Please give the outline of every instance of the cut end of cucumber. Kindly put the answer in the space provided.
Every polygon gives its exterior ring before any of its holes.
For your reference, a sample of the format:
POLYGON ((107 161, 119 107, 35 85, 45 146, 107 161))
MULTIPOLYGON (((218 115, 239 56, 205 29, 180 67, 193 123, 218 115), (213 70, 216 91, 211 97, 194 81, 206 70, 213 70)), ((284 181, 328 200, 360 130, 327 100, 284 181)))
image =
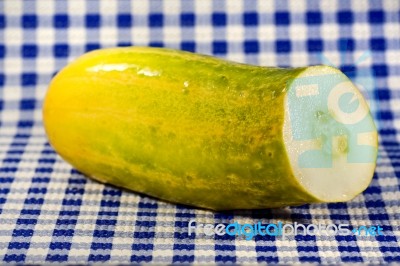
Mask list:
POLYGON ((283 133, 286 150, 295 177, 304 190, 321 202, 337 202, 350 200, 366 189, 371 181, 375 169, 378 143, 376 128, 365 99, 355 85, 338 69, 327 66, 314 66, 306 69, 288 84, 288 92, 285 97, 285 113, 283 133))

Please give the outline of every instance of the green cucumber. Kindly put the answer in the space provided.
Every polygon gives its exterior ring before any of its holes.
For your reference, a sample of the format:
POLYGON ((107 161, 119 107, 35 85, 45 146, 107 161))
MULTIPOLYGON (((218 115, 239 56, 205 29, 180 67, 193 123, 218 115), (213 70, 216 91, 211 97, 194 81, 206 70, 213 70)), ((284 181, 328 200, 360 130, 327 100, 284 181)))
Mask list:
POLYGON ((143 47, 128 47, 97 50, 83 55, 60 71, 51 82, 43 106, 44 125, 51 145, 66 161, 91 178, 171 202, 218 210, 268 208, 322 202, 333 202, 350 200, 365 189, 371 181, 376 164, 377 138, 375 126, 367 105, 357 88, 337 69, 326 66, 293 68, 259 67, 231 62, 209 56, 168 49, 143 47), (351 104, 356 99, 356 110, 343 110, 340 104, 346 101, 345 93, 352 94, 351 104), (353 111, 358 114, 357 120, 351 117, 353 111))

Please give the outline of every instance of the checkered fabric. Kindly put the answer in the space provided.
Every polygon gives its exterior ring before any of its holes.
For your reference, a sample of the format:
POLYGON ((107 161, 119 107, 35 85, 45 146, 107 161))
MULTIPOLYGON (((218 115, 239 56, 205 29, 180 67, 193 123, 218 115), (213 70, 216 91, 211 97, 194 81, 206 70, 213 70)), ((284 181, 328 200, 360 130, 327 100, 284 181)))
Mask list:
POLYGON ((329 1, 306 0, 246 1, 211 0, 93 1, 6 0, 0 2, 0 258, 3 263, 94 263, 98 262, 117 263, 298 263, 309 262, 326 263, 359 262, 369 263, 400 262, 400 144, 400 2, 391 0, 329 1), (307 205, 299 207, 248 211, 214 212, 176 205, 104 185, 86 178, 61 159, 46 141, 41 116, 41 107, 47 87, 53 75, 69 62, 87 51, 104 47, 131 45, 167 47, 207 54, 251 64, 282 67, 311 65, 328 62, 340 68, 352 78, 358 78, 358 70, 366 69, 373 81, 369 99, 375 107, 380 136, 379 159, 373 181, 367 190, 353 200, 345 203, 307 205), (233 221, 243 223, 270 222, 317 224, 381 225, 384 236, 297 236, 287 239, 271 236, 257 236, 249 242, 242 237, 222 236, 188 235, 188 221, 195 218, 198 223, 228 224, 233 221))

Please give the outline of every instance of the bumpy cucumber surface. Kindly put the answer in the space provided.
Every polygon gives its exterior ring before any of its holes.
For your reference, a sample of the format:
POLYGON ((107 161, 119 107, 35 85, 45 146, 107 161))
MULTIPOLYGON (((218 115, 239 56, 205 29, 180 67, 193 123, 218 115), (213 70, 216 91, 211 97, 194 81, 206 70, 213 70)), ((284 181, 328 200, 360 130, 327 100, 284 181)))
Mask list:
MULTIPOLYGON (((293 129, 305 126, 293 123, 290 111, 306 112, 303 105, 292 104, 289 92, 294 90, 292 83, 300 78, 334 73, 339 78, 332 78, 332 82, 343 82, 345 76, 338 70, 323 66, 287 69, 253 66, 226 61, 208 56, 167 49, 142 47, 100 49, 84 55, 67 66, 56 75, 50 85, 44 102, 43 113, 45 129, 51 144, 64 159, 85 174, 97 180, 172 202, 217 210, 277 207, 317 202, 349 200, 367 187, 373 174, 377 149, 368 150, 371 154, 368 164, 351 166, 352 182, 340 176, 347 171, 335 173, 332 166, 324 172, 317 167, 301 166, 298 159, 305 149, 323 149, 331 135, 337 135, 336 131, 322 135, 317 134, 314 140, 293 137, 293 129), (324 189, 325 185, 333 187, 334 192, 324 189), (351 190, 344 190, 350 184, 355 187, 351 190)), ((349 152, 348 144, 345 148, 334 141, 329 143, 335 148, 325 151, 325 160, 343 160, 349 152)), ((371 136, 363 140, 365 145, 374 146, 377 141, 373 131, 371 136)), ((310 115, 307 123, 311 128, 318 119, 310 115)), ((365 119, 373 126, 373 121, 368 111, 365 119)), ((310 102, 319 108, 320 100, 315 99, 310 102)), ((320 115, 330 113, 321 107, 320 115)), ((361 96, 362 108, 368 108, 361 96)), ((352 132, 346 125, 345 129, 342 133, 352 132)), ((351 90, 358 90, 350 83, 351 90)), ((332 120, 333 115, 324 120, 332 120)), ((323 122, 318 126, 330 124, 323 122)))

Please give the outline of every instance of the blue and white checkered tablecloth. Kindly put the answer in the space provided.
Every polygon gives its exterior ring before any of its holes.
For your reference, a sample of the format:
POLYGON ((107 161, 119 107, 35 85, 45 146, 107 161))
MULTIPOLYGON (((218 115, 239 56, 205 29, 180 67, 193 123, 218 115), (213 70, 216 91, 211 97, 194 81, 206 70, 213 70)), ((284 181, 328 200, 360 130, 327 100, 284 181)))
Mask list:
POLYGON ((0 2, 0 255, 2 263, 83 263, 96 262, 119 263, 258 263, 293 263, 314 262, 323 263, 360 262, 369 263, 400 262, 400 2, 396 0, 324 1, 306 0, 246 1, 211 0, 93 1, 6 0, 0 2), (214 212, 175 205, 101 184, 86 178, 61 159, 48 144, 42 126, 41 107, 46 89, 53 75, 69 62, 85 52, 96 48, 129 45, 160 46, 198 52, 247 63, 271 66, 303 66, 328 62, 340 68, 352 78, 357 79, 359 70, 366 70, 374 84, 369 93, 379 125, 380 141, 378 165, 372 183, 365 192, 353 200, 345 203, 317 204, 277 209, 249 211, 214 212), (248 242, 242 237, 222 236, 188 235, 188 221, 195 218, 198 223, 255 223, 259 221, 313 224, 381 225, 384 234, 379 236, 297 236, 286 239, 278 236, 257 236, 248 242))

